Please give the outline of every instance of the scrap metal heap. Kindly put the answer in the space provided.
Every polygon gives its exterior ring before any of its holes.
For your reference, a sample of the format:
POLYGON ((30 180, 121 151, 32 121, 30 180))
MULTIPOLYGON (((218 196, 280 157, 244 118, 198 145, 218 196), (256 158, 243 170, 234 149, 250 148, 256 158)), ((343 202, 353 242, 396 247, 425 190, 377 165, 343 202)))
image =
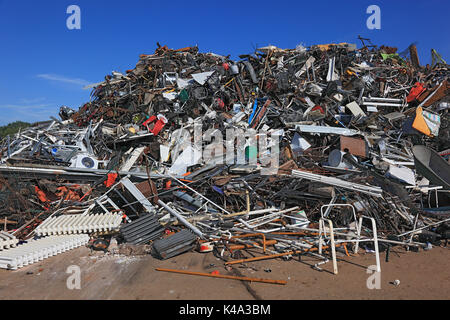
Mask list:
MULTIPOLYGON (((202 252, 213 251, 228 264, 301 254, 310 254, 318 259, 317 268, 332 256, 333 270, 337 274, 336 251, 374 250, 379 269, 379 252, 397 245, 412 249, 427 248, 449 238, 450 190, 449 66, 441 60, 425 68, 396 53, 397 48, 372 46, 359 49, 350 43, 283 49, 271 46, 260 48, 253 54, 239 56, 239 61, 213 53, 199 53, 197 46, 173 50, 159 45, 154 54, 141 56, 135 68, 123 74, 114 72, 102 82, 92 85, 91 99, 77 111, 65 106, 60 109, 60 118, 40 123, 2 140, 0 154, 0 214, 5 231, 21 240, 75 233, 90 234, 99 248, 106 249, 112 236, 122 243, 155 244, 153 255, 159 258, 168 258, 195 248, 202 252), (273 137, 270 151, 262 150, 244 139, 237 152, 245 155, 246 163, 237 163, 234 148, 238 141, 226 141, 227 130, 266 132, 273 137), (233 147, 232 159, 218 156, 205 157, 205 151, 213 143, 218 151, 233 147), (267 154, 278 159, 274 173, 263 174, 267 154), (201 144, 193 144, 196 128, 200 128, 201 144), (217 138, 211 142, 208 132, 217 138)), ((21 265, 16 260, 4 266, 21 265)))

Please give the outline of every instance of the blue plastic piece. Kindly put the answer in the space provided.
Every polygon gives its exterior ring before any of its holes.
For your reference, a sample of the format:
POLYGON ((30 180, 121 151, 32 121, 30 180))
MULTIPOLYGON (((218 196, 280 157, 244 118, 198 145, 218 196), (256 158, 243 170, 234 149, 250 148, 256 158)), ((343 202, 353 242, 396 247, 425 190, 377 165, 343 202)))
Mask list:
POLYGON ((222 195, 224 195, 224 193, 221 188, 220 188, 216 186, 212 186, 213 190, 217 192, 222 195))
POLYGON ((252 121, 257 109, 257 99, 255 99, 254 107, 253 108, 252 113, 249 119, 248 124, 251 124, 252 121))

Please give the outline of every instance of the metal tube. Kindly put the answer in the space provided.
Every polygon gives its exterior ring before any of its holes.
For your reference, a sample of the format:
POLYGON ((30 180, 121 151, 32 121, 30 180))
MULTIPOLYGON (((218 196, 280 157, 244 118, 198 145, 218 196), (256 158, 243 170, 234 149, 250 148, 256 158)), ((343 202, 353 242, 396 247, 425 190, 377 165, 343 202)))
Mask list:
POLYGON ((245 281, 255 282, 259 282, 275 284, 279 284, 283 285, 287 284, 287 282, 283 280, 273 280, 269 279, 253 278, 243 277, 224 275, 218 274, 214 274, 195 272, 181 270, 165 269, 161 268, 157 268, 154 270, 159 271, 177 273, 191 275, 195 275, 202 276, 218 278, 231 279, 245 281))
POLYGON ((399 237, 402 236, 415 232, 416 232, 420 230, 425 229, 429 227, 443 223, 447 221, 450 221, 450 218, 443 220, 429 225, 424 227, 418 228, 414 230, 398 235, 399 237))
POLYGON ((182 223, 187 227, 190 229, 197 235, 201 238, 205 238, 204 234, 197 228, 190 223, 180 214, 166 204, 160 200, 158 200, 158 204, 165 208, 169 213, 173 215, 182 223))
POLYGON ((170 174, 168 175, 172 176, 170 177, 176 180, 177 182, 181 184, 185 187, 192 191, 196 194, 198 195, 209 203, 210 203, 224 212, 225 212, 228 214, 230 214, 230 212, 229 212, 215 203, 193 189, 175 177, 170 174))
POLYGON ((397 107, 402 107, 402 104, 389 103, 373 102, 369 101, 365 101, 361 104, 363 105, 376 106, 380 106, 397 107))

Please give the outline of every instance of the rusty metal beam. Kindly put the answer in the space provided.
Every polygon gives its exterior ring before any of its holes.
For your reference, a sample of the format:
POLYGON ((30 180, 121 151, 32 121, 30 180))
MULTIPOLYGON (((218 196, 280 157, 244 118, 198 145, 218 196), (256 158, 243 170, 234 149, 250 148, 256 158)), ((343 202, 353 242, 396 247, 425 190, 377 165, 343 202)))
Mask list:
POLYGON ((191 275, 203 276, 217 278, 230 279, 237 280, 254 282, 258 282, 283 285, 287 284, 287 281, 281 280, 277 280, 267 279, 257 278, 241 277, 225 275, 196 272, 170 269, 157 268, 154 270, 159 271, 161 271, 175 273, 191 275))

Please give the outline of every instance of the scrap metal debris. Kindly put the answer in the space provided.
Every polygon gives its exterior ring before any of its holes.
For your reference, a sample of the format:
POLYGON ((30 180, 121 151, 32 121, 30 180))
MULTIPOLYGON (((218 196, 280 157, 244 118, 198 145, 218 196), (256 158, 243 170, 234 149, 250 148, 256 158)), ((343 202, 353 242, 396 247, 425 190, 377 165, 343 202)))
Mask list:
POLYGON ((10 239, 18 239, 21 252, 31 252, 45 238, 45 245, 71 234, 89 234, 106 252, 110 239, 121 245, 151 245, 153 257, 166 259, 196 248, 202 253, 212 252, 227 265, 298 255, 309 255, 317 259, 316 269, 332 260, 334 274, 338 273, 336 253, 374 252, 378 271, 380 267, 379 253, 394 246, 426 249, 448 239, 450 224, 450 186, 449 65, 433 50, 433 65, 422 67, 415 46, 401 54, 393 47, 366 45, 362 47, 345 43, 283 49, 272 46, 259 48, 252 54, 241 55, 239 61, 215 53, 201 53, 196 46, 175 50, 159 45, 154 54, 142 54, 135 68, 124 73, 114 72, 99 83, 93 84, 90 100, 77 111, 66 106, 60 107, 60 118, 38 123, 2 140, 0 147, 0 222, 3 226, 1 267, 14 269, 31 262, 16 255, 10 239))

